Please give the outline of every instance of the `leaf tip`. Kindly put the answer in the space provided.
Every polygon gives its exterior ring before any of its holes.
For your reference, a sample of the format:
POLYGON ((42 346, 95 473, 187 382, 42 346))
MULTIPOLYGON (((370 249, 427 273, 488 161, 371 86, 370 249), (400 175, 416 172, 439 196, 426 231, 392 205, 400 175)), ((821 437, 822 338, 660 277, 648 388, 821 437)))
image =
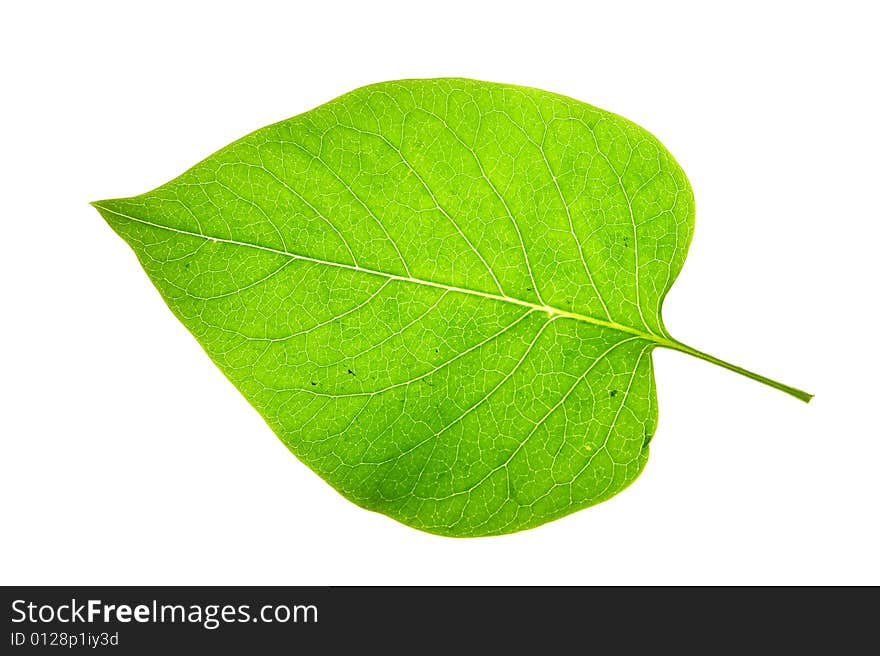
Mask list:
POLYGON ((89 205, 99 212, 104 219, 109 221, 116 212, 115 207, 118 207, 115 200, 111 199, 102 199, 104 200, 90 201, 89 205))

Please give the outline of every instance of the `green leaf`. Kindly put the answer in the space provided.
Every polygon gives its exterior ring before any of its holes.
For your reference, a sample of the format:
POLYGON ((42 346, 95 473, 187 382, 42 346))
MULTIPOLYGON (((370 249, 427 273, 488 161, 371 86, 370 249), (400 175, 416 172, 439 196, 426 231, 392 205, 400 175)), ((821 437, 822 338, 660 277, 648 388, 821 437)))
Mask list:
POLYGON ((684 172, 655 137, 626 119, 569 98, 534 89, 460 79, 392 81, 361 88, 304 114, 254 132, 214 154, 168 184, 141 196, 93 203, 131 248, 173 312, 294 454, 351 501, 422 530, 452 536, 481 536, 524 530, 610 498, 631 483, 643 469, 658 419, 651 354, 658 345, 689 353, 779 388, 805 401, 811 396, 675 342, 661 321, 661 303, 683 264, 694 225, 694 200, 684 172))

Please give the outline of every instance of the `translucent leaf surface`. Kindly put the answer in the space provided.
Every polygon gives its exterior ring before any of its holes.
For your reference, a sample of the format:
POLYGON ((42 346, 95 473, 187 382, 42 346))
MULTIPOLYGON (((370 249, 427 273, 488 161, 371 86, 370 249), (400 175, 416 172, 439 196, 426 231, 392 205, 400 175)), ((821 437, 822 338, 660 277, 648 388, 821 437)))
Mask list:
POLYGON ((694 196, 682 170, 656 138, 623 118, 569 98, 534 89, 460 79, 394 81, 362 88, 299 116, 262 129, 217 152, 175 180, 141 196, 94 203, 113 229, 128 243, 173 312, 297 457, 353 502, 423 530, 457 537, 497 534, 529 528, 609 498, 630 484, 644 468, 658 416, 650 352, 658 346, 673 348, 720 364, 807 400, 809 396, 675 342, 662 324, 661 303, 684 262, 694 223, 694 196))

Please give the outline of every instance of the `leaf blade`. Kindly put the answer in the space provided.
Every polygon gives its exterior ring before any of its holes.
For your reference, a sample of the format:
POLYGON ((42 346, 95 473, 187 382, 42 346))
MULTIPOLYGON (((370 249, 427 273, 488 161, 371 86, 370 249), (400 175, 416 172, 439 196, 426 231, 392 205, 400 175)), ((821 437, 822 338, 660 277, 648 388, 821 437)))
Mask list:
POLYGON ((693 225, 693 195, 681 169, 653 136, 620 117, 548 92, 467 80, 443 79, 383 83, 355 91, 307 113, 260 130, 228 146, 162 187, 137 197, 95 203, 96 208, 132 248, 171 309, 294 454, 352 501, 421 529, 446 535, 488 535, 529 528, 611 497, 635 480, 645 464, 657 417, 650 351, 657 345, 673 346, 660 317, 660 305, 684 260, 693 225))

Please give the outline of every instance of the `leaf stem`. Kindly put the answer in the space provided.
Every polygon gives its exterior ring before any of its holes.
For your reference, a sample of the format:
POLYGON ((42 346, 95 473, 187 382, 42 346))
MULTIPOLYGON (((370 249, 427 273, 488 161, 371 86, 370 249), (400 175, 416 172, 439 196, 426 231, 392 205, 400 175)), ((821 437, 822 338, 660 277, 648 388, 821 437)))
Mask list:
POLYGON ((616 330, 645 339, 658 345, 685 353, 715 364, 787 393, 805 402, 809 402, 813 395, 801 390, 783 384, 720 359, 671 339, 622 324, 545 305, 540 305, 516 298, 441 283, 429 280, 394 274, 362 267, 357 265, 314 258, 249 242, 214 236, 158 224, 120 212, 108 206, 112 201, 100 201, 91 203, 107 218, 108 214, 158 229, 211 241, 256 249, 285 256, 292 259, 350 270, 394 280, 442 289, 448 292, 455 292, 513 304, 548 313, 552 316, 560 316, 616 330))
POLYGON ((754 380, 784 392, 802 401, 807 403, 812 399, 814 395, 793 387, 784 384, 754 372, 720 359, 707 353, 703 352, 676 341, 668 341, 664 340, 660 345, 685 353, 735 372, 754 380))

